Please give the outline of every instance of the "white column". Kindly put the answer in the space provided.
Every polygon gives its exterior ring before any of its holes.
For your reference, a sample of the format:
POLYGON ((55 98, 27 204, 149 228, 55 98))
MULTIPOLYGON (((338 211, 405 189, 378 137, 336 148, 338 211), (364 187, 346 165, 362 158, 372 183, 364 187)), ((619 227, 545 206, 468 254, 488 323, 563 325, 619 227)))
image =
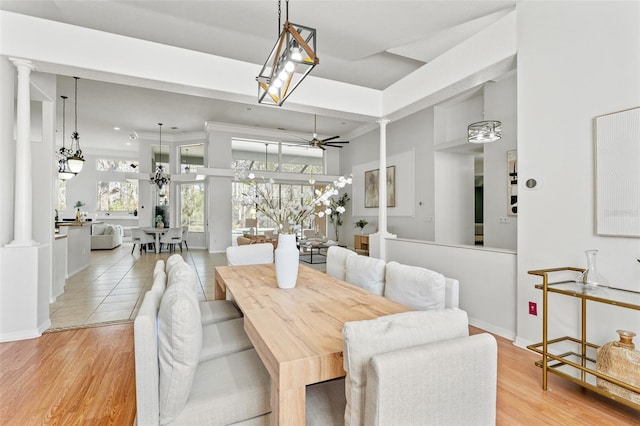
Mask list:
POLYGON ((16 119, 16 151, 14 224, 14 240, 7 246, 33 246, 38 244, 32 238, 32 178, 31 155, 30 124, 30 74, 35 68, 30 61, 11 58, 10 59, 17 69, 18 73, 17 108, 16 119))
MULTIPOLYGON (((390 120, 386 119, 377 121, 380 127, 379 159, 379 179, 378 188, 379 215, 378 232, 385 234, 387 233, 387 187, 386 183, 387 179, 386 172, 387 165, 386 158, 386 127, 390 120)), ((381 254, 384 254, 384 249, 382 249, 381 254)))
POLYGON ((382 119, 377 122, 380 127, 379 162, 378 205, 379 203, 378 230, 375 234, 370 235, 369 240, 370 256, 386 260, 386 247, 385 238, 395 238, 395 235, 391 234, 387 231, 387 205, 386 170, 387 166, 386 157, 386 127, 390 120, 386 119, 382 119))

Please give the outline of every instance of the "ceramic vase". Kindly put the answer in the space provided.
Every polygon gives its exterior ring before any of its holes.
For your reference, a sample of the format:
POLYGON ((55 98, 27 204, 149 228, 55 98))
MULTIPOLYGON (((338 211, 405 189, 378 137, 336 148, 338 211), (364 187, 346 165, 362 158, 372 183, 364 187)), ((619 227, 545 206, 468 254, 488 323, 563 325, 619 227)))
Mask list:
POLYGON ((299 250, 296 244, 296 234, 279 234, 277 247, 275 251, 275 262, 276 278, 278 287, 284 289, 290 289, 295 287, 297 279, 299 263, 299 250))
POLYGON ((156 228, 164 228, 164 223, 162 222, 157 222, 156 224, 156 228))

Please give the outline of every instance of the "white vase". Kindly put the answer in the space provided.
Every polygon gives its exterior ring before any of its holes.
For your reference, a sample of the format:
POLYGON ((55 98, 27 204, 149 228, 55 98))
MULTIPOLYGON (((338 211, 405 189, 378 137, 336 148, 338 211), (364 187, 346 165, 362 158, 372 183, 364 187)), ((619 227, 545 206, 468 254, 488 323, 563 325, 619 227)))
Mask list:
POLYGON ((275 251, 275 264, 277 284, 279 288, 288 289, 295 287, 297 279, 299 263, 299 250, 296 244, 296 234, 279 234, 278 239, 278 245, 275 251))

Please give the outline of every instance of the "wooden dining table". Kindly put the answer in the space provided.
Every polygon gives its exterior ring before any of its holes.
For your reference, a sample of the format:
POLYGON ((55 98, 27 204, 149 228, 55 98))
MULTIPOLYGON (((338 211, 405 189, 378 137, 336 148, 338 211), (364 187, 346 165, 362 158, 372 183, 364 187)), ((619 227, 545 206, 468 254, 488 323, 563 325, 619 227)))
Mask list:
POLYGON ((274 264, 216 267, 216 299, 225 299, 227 290, 244 314, 244 328, 271 377, 271 391, 272 425, 305 425, 306 386, 328 380, 345 376, 343 365, 343 346, 342 329, 345 322, 371 319, 386 315, 409 311, 408 307, 335 278, 307 266, 300 265, 296 286, 290 290, 277 288, 274 264))

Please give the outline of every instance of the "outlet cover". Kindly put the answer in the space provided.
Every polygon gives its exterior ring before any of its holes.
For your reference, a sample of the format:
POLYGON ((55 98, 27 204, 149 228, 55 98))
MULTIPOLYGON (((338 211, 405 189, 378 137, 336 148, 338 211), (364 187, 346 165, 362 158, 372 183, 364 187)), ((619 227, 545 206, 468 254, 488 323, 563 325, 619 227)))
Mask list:
POLYGON ((535 316, 537 316, 537 303, 533 302, 529 302, 529 314, 535 316))

